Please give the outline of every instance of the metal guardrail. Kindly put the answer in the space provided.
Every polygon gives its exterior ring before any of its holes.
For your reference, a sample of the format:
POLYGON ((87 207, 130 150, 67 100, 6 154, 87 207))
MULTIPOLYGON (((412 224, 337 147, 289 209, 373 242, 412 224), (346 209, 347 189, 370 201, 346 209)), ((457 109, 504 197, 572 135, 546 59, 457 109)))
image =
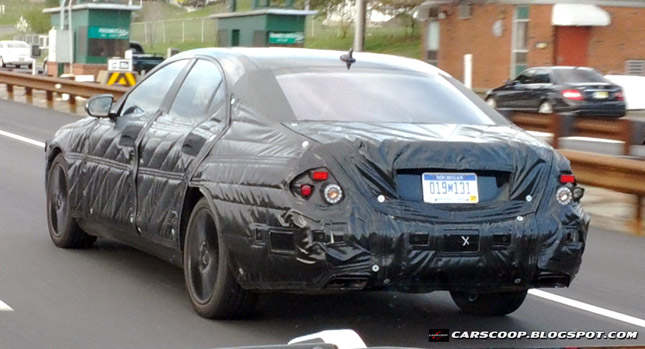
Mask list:
POLYGON ((643 232, 642 224, 643 222, 643 198, 645 195, 645 161, 620 158, 593 153, 565 150, 559 150, 560 153, 570 160, 573 171, 578 182, 584 184, 635 195, 636 197, 636 209, 635 218, 633 224, 634 231, 637 235, 643 232))
POLYGON ((559 139, 563 137, 568 137, 575 136, 608 139, 615 140, 624 142, 622 151, 623 155, 632 155, 632 145, 640 145, 645 144, 645 122, 626 119, 610 119, 594 117, 583 117, 570 114, 543 114, 523 112, 510 112, 504 114, 519 127, 529 130, 550 133, 554 135, 551 144, 554 148, 559 148, 559 139))
POLYGON ((14 86, 24 87, 27 100, 28 103, 33 103, 33 90, 40 90, 45 91, 47 104, 48 108, 53 108, 54 98, 54 93, 67 94, 70 96, 68 102, 70 106, 70 111, 76 112, 76 96, 81 97, 88 98, 94 95, 101 94, 112 94, 117 99, 124 95, 130 88, 118 86, 108 86, 95 83, 86 83, 73 81, 68 79, 56 78, 4 71, 0 71, 0 84, 5 84, 8 97, 13 100, 14 86))

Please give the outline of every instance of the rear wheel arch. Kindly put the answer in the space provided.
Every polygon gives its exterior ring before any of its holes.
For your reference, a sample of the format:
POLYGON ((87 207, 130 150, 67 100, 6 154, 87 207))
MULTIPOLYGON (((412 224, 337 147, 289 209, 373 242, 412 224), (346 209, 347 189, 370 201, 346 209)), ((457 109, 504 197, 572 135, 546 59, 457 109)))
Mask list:
MULTIPOLYGON (((195 206, 199 201, 202 197, 208 197, 206 194, 204 189, 197 186, 191 186, 189 185, 184 196, 181 212, 180 221, 180 231, 179 242, 180 250, 183 251, 184 247, 186 231, 191 214, 195 206)), ((206 199, 212 204, 210 199, 206 199)))
POLYGON ((52 164, 58 155, 62 153, 62 149, 60 147, 56 146, 52 148, 47 157, 46 168, 46 175, 48 175, 52 164))

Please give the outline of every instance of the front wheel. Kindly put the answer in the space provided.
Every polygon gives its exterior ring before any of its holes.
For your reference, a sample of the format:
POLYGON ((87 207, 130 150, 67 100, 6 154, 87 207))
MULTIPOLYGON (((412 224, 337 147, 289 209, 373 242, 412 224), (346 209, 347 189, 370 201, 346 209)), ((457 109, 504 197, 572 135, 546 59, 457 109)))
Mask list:
POLYGON ((0 67, 5 68, 6 68, 6 64, 3 59, 4 58, 0 57, 0 67))
POLYGON ((84 248, 92 246, 96 240, 96 237, 89 235, 80 229, 76 221, 71 215, 68 185, 68 169, 63 154, 58 154, 50 166, 48 174, 46 190, 47 196, 47 212, 48 226, 51 239, 56 246, 63 248, 84 248))
POLYGON ((222 244, 217 231, 213 215, 206 199, 202 198, 193 209, 186 230, 184 249, 183 253, 185 282, 193 307, 197 313, 203 317, 211 319, 229 319, 246 317, 252 312, 257 301, 257 295, 242 288, 237 282, 233 274, 229 269, 227 249, 222 244))
POLYGON ((528 289, 519 291, 492 293, 481 293, 483 294, 451 291, 450 293, 453 300, 462 311, 473 314, 482 315, 489 315, 500 316, 509 314, 517 310, 525 300, 528 289))

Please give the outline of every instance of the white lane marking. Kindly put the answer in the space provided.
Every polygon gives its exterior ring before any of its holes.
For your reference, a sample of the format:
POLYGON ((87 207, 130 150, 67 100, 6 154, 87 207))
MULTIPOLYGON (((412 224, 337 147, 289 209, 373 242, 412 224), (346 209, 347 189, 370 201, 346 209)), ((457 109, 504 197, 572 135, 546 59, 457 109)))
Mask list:
POLYGON ((13 309, 5 303, 4 302, 0 300, 0 311, 13 311, 13 309))
POLYGON ((45 143, 38 141, 22 136, 0 130, 0 135, 20 141, 43 148, 45 147, 45 143))
POLYGON ((546 292, 536 289, 531 289, 527 292, 532 295, 538 297, 562 304, 609 318, 644 328, 645 328, 645 320, 634 317, 585 303, 564 297, 546 292))

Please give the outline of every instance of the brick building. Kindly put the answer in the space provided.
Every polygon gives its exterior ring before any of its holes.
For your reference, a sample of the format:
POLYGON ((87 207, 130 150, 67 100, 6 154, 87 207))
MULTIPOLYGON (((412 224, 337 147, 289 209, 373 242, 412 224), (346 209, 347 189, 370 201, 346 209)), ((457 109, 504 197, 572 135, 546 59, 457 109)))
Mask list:
POLYGON ((606 74, 626 74, 645 75, 645 0, 579 0, 575 1, 523 0, 427 0, 419 8, 419 19, 423 22, 422 39, 422 59, 434 64, 459 79, 463 79, 464 69, 463 58, 465 54, 473 54, 473 67, 472 86, 477 89, 495 87, 529 67, 544 65, 564 65, 591 66, 606 74))

